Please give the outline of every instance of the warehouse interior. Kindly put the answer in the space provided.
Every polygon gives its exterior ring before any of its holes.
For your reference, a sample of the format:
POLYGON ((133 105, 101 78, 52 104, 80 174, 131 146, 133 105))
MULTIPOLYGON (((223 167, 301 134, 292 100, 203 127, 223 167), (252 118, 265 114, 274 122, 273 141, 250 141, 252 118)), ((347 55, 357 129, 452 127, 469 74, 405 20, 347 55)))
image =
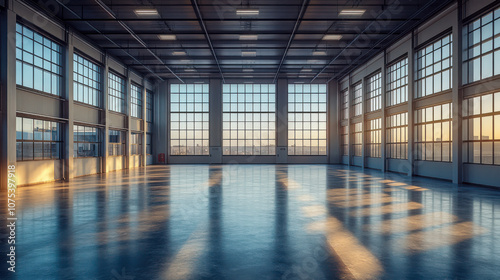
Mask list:
MULTIPOLYGON (((0 0, 0 182, 3 220, 16 219, 16 272, 7 271, 10 263, 3 261, 2 269, 8 279, 499 279, 500 245, 500 169, 500 1, 483 0, 164 0, 0 0)), ((0 229, 2 256, 12 251, 9 240, 13 230, 0 229)))

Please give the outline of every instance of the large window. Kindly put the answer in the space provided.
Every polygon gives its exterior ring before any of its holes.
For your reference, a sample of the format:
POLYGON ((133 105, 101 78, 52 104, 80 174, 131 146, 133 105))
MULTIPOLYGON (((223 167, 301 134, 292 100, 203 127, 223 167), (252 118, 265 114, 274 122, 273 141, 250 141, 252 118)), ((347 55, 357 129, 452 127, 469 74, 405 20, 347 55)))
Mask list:
POLYGON ((78 125, 74 125, 74 157, 98 157, 101 155, 100 150, 101 140, 100 129, 95 127, 84 126, 78 125))
POLYGON ((80 102, 88 104, 94 106, 101 107, 102 93, 102 71, 100 66, 81 56, 75 53, 74 56, 74 67, 73 71, 74 71, 73 77, 74 81, 73 88, 73 94, 74 100, 80 102))
POLYGON ((347 156, 349 153, 349 141, 348 126, 342 126, 341 129, 341 139, 342 151, 342 155, 343 155, 347 156))
POLYGON ((463 148, 464 162, 468 163, 483 164, 489 164, 500 165, 500 92, 469 98, 464 100, 463 107, 463 136, 464 146, 463 148))
POLYGON ((327 141, 326 130, 327 126, 326 122, 327 116, 327 90, 325 84, 289 84, 288 89, 288 155, 326 155, 327 151, 326 146, 327 141))
POLYGON ((209 155, 209 84, 172 84, 170 93, 171 105, 170 121, 171 127, 171 134, 170 139, 171 155, 209 155))
POLYGON ((276 95, 275 84, 223 84, 223 155, 275 155, 276 107, 275 103, 276 95))
POLYGON ((126 131, 112 130, 110 128, 109 133, 109 141, 108 152, 109 156, 122 156, 126 155, 125 149, 126 145, 126 131))
POLYGON ((366 136, 367 134, 366 141, 367 139, 366 148, 366 156, 369 157, 381 157, 381 132, 382 134, 381 125, 381 118, 376 118, 378 119, 369 120, 367 123, 366 136))
POLYGON ((442 38, 428 45, 417 52, 416 57, 416 66, 417 70, 415 74, 415 98, 423 97, 451 89, 452 77, 452 35, 447 35, 442 38))
POLYGON ((16 84, 40 91, 60 96, 62 91, 62 50, 61 46, 48 38, 18 23, 16 25, 16 84))
POLYGON ((356 123, 352 125, 353 130, 352 132, 353 146, 354 156, 362 156, 362 151, 363 137, 362 133, 363 125, 362 123, 356 123))
POLYGON ((138 118, 142 118, 143 98, 142 88, 140 86, 133 84, 131 84, 131 110, 130 115, 133 117, 138 118))
POLYGON ((146 154, 151 156, 152 152, 152 133, 153 127, 152 129, 153 121, 153 109, 154 111, 153 105, 154 107, 153 100, 153 92, 152 92, 148 90, 146 92, 146 142, 146 154))
POLYGON ((42 120, 20 117, 16 117, 16 149, 17 161, 52 159, 61 159, 61 125, 57 122, 42 120))
POLYGON ((465 84, 477 81, 500 74, 500 7, 493 12, 490 12, 482 17, 469 24, 464 26, 464 44, 463 61, 463 83, 465 84))
POLYGON ((381 74, 380 72, 376 74, 369 77, 368 78, 366 82, 366 87, 367 97, 366 104, 367 112, 371 112, 379 110, 382 108, 381 87, 381 74))
POLYGON ((140 155, 143 153, 142 150, 142 139, 143 134, 141 133, 131 133, 130 144, 131 151, 131 155, 140 155))
POLYGON ((386 102, 387 106, 391 106, 407 102, 408 100, 408 58, 404 58, 394 63, 387 68, 387 83, 386 102))
POLYGON ((121 113, 126 113, 126 84, 125 79, 117 75, 112 72, 108 72, 108 110, 121 113))
POLYGON ((341 120, 347 120, 349 117, 349 91, 350 90, 346 89, 342 91, 341 92, 341 98, 342 102, 341 113, 341 120))
POLYGON ((398 159, 408 159, 408 113, 407 112, 388 116, 386 119, 386 132, 387 158, 398 159))
POLYGON ((415 159, 418 160, 435 161, 452 162, 452 113, 451 115, 452 109, 451 103, 444 104, 416 110, 415 113, 415 132, 414 136, 415 138, 416 154, 415 159))
POLYGON ((359 83, 353 86, 353 98, 352 111, 352 115, 353 117, 362 115, 363 111, 362 112, 363 109, 362 104, 363 106, 362 87, 362 83, 359 83))

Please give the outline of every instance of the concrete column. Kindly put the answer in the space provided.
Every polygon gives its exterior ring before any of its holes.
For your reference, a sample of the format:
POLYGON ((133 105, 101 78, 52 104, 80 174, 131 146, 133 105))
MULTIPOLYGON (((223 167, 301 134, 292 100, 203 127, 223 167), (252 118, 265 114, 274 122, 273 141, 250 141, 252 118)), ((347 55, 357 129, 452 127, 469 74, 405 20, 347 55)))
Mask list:
POLYGON ((384 49, 383 63, 381 71, 381 105, 382 103, 381 119, 381 171, 386 173, 386 107, 387 83, 387 57, 386 52, 384 49))
POLYGON ((16 165, 16 44, 15 40, 16 28, 16 14, 10 10, 5 10, 1 12, 0 21, 0 43, 1 87, 1 98, 0 102, 1 108, 1 127, 0 129, 2 134, 0 154, 1 155, 0 190, 6 190, 8 186, 8 170, 7 165, 16 165))
POLYGON ((353 141, 351 129, 352 127, 351 122, 352 114, 353 116, 352 109, 352 103, 351 82, 351 78, 349 73, 348 80, 348 85, 347 89, 348 95, 347 97, 348 101, 348 108, 347 106, 348 113, 348 117, 347 121, 348 125, 347 125, 348 145, 348 166, 351 166, 352 162, 352 154, 353 156, 352 147, 352 141, 353 141))
POLYGON ((127 118, 126 125, 126 146, 125 157, 126 161, 125 166, 128 169, 130 169, 131 147, 131 131, 130 127, 131 121, 131 117, 131 84, 130 71, 128 68, 126 71, 126 90, 125 88, 126 94, 126 102, 127 106, 126 111, 127 118))
POLYGON ((361 82, 362 82, 362 116, 361 114, 362 120, 361 119, 362 129, 362 138, 361 136, 362 143, 361 145, 362 149, 361 153, 362 161, 362 166, 361 166, 364 170, 365 166, 365 159, 366 161, 365 154, 366 156, 365 149, 366 137, 365 130, 366 132, 365 116, 365 112, 367 111, 366 107, 367 103, 366 101, 367 93, 367 88, 366 83, 368 78, 364 77, 361 82))
POLYGON ((147 104, 146 99, 147 101, 147 94, 146 85, 147 87, 146 79, 143 78, 142 87, 142 105, 143 103, 142 110, 142 123, 141 127, 142 133, 142 145, 141 162, 141 166, 146 166, 146 156, 147 158, 146 151, 146 135, 147 127, 146 120, 147 104))
POLYGON ((278 79, 277 84, 276 109, 277 114, 276 131, 276 163, 288 163, 288 79, 278 79))
POLYGON ((223 144, 222 137, 222 125, 223 121, 222 116, 222 83, 221 79, 210 79, 209 82, 209 141, 210 163, 215 164, 222 163, 223 144))
MULTIPOLYGON (((154 96, 154 106, 153 139, 152 141, 155 148, 156 154, 163 154, 167 155, 169 142, 168 141, 169 137, 168 132, 169 123, 168 110, 168 81, 165 80, 159 84, 157 92, 154 96)), ((155 163, 158 159, 156 156, 155 163)))
POLYGON ((73 125, 74 119, 73 114, 74 110, 73 97, 73 57, 74 53, 73 40, 73 34, 71 31, 67 31, 66 36, 67 45, 65 55, 65 75, 64 79, 65 83, 66 100, 64 103, 63 115, 68 121, 64 130, 63 145, 64 167, 64 179, 67 181, 71 180, 74 176, 74 170, 73 166, 74 158, 74 140, 73 125))
POLYGON ((452 47, 453 54, 452 59, 452 105, 453 109, 452 114, 452 125, 453 129, 452 134, 452 166, 453 170, 452 177, 452 182, 458 184, 463 182, 463 175, 462 168, 463 164, 462 149, 462 109, 463 93, 461 88, 462 82, 462 69, 461 65, 462 59, 462 53, 461 49, 462 45, 462 1, 458 0, 457 13, 457 20, 453 26, 452 37, 453 42, 452 47))
POLYGON ((415 66, 414 62, 415 52, 415 35, 412 31, 411 43, 411 47, 408 54, 408 136, 408 146, 407 151, 408 157, 407 161, 408 163, 407 169, 408 167, 407 174, 409 176, 413 176, 414 152, 414 97, 415 95, 414 90, 415 80, 414 82, 415 72, 415 66))
POLYGON ((340 133, 340 119, 341 110, 339 110, 339 104, 341 104, 339 90, 339 85, 337 80, 332 80, 328 85, 328 120, 327 124, 328 140, 328 156, 330 164, 336 164, 340 163, 341 154, 340 133))
POLYGON ((108 81, 108 77, 109 69, 108 62, 109 56, 105 53, 103 61, 104 61, 103 74, 102 94, 103 98, 102 102, 103 106, 102 107, 103 111, 102 114, 103 118, 102 119, 104 126, 104 130, 102 134, 103 135, 102 144, 102 166, 101 170, 104 174, 108 172, 107 165, 107 161, 109 154, 108 148, 109 146, 109 121, 108 123, 109 114, 108 93, 109 95, 108 86, 109 88, 108 81))

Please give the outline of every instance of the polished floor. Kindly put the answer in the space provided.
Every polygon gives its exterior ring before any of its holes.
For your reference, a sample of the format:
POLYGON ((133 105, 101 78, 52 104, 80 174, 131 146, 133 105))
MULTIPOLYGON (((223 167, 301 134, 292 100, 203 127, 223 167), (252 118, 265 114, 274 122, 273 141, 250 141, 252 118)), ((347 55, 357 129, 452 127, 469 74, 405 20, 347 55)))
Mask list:
MULTIPOLYGON (((153 167, 78 178, 70 183, 54 183, 18 188, 17 264, 15 274, 7 273, 3 263, 0 279, 392 279, 500 279, 500 190, 467 185, 457 186, 447 182, 423 178, 414 178, 343 166, 313 165, 178 165, 153 167)), ((7 230, 2 226, 0 230, 2 244, 6 243, 7 230)), ((4 208, 6 195, 2 194, 2 204, 4 208)))

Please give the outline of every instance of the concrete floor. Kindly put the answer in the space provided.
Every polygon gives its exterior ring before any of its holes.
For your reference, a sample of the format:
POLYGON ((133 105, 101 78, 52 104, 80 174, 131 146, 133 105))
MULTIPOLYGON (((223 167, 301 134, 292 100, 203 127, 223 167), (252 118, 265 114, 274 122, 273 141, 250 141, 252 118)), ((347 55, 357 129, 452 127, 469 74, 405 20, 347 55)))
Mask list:
MULTIPOLYGON (((15 279, 500 279, 500 190, 467 185, 458 187, 448 182, 422 178, 414 178, 343 166, 313 165, 178 165, 174 166, 158 166, 79 178, 70 183, 54 183, 18 188, 17 261, 15 279)), ((1 279, 9 278, 5 263, 2 258, 1 279)), ((3 247, 7 233, 3 225, 0 229, 3 247)), ((2 193, 2 206, 7 195, 2 193)))

